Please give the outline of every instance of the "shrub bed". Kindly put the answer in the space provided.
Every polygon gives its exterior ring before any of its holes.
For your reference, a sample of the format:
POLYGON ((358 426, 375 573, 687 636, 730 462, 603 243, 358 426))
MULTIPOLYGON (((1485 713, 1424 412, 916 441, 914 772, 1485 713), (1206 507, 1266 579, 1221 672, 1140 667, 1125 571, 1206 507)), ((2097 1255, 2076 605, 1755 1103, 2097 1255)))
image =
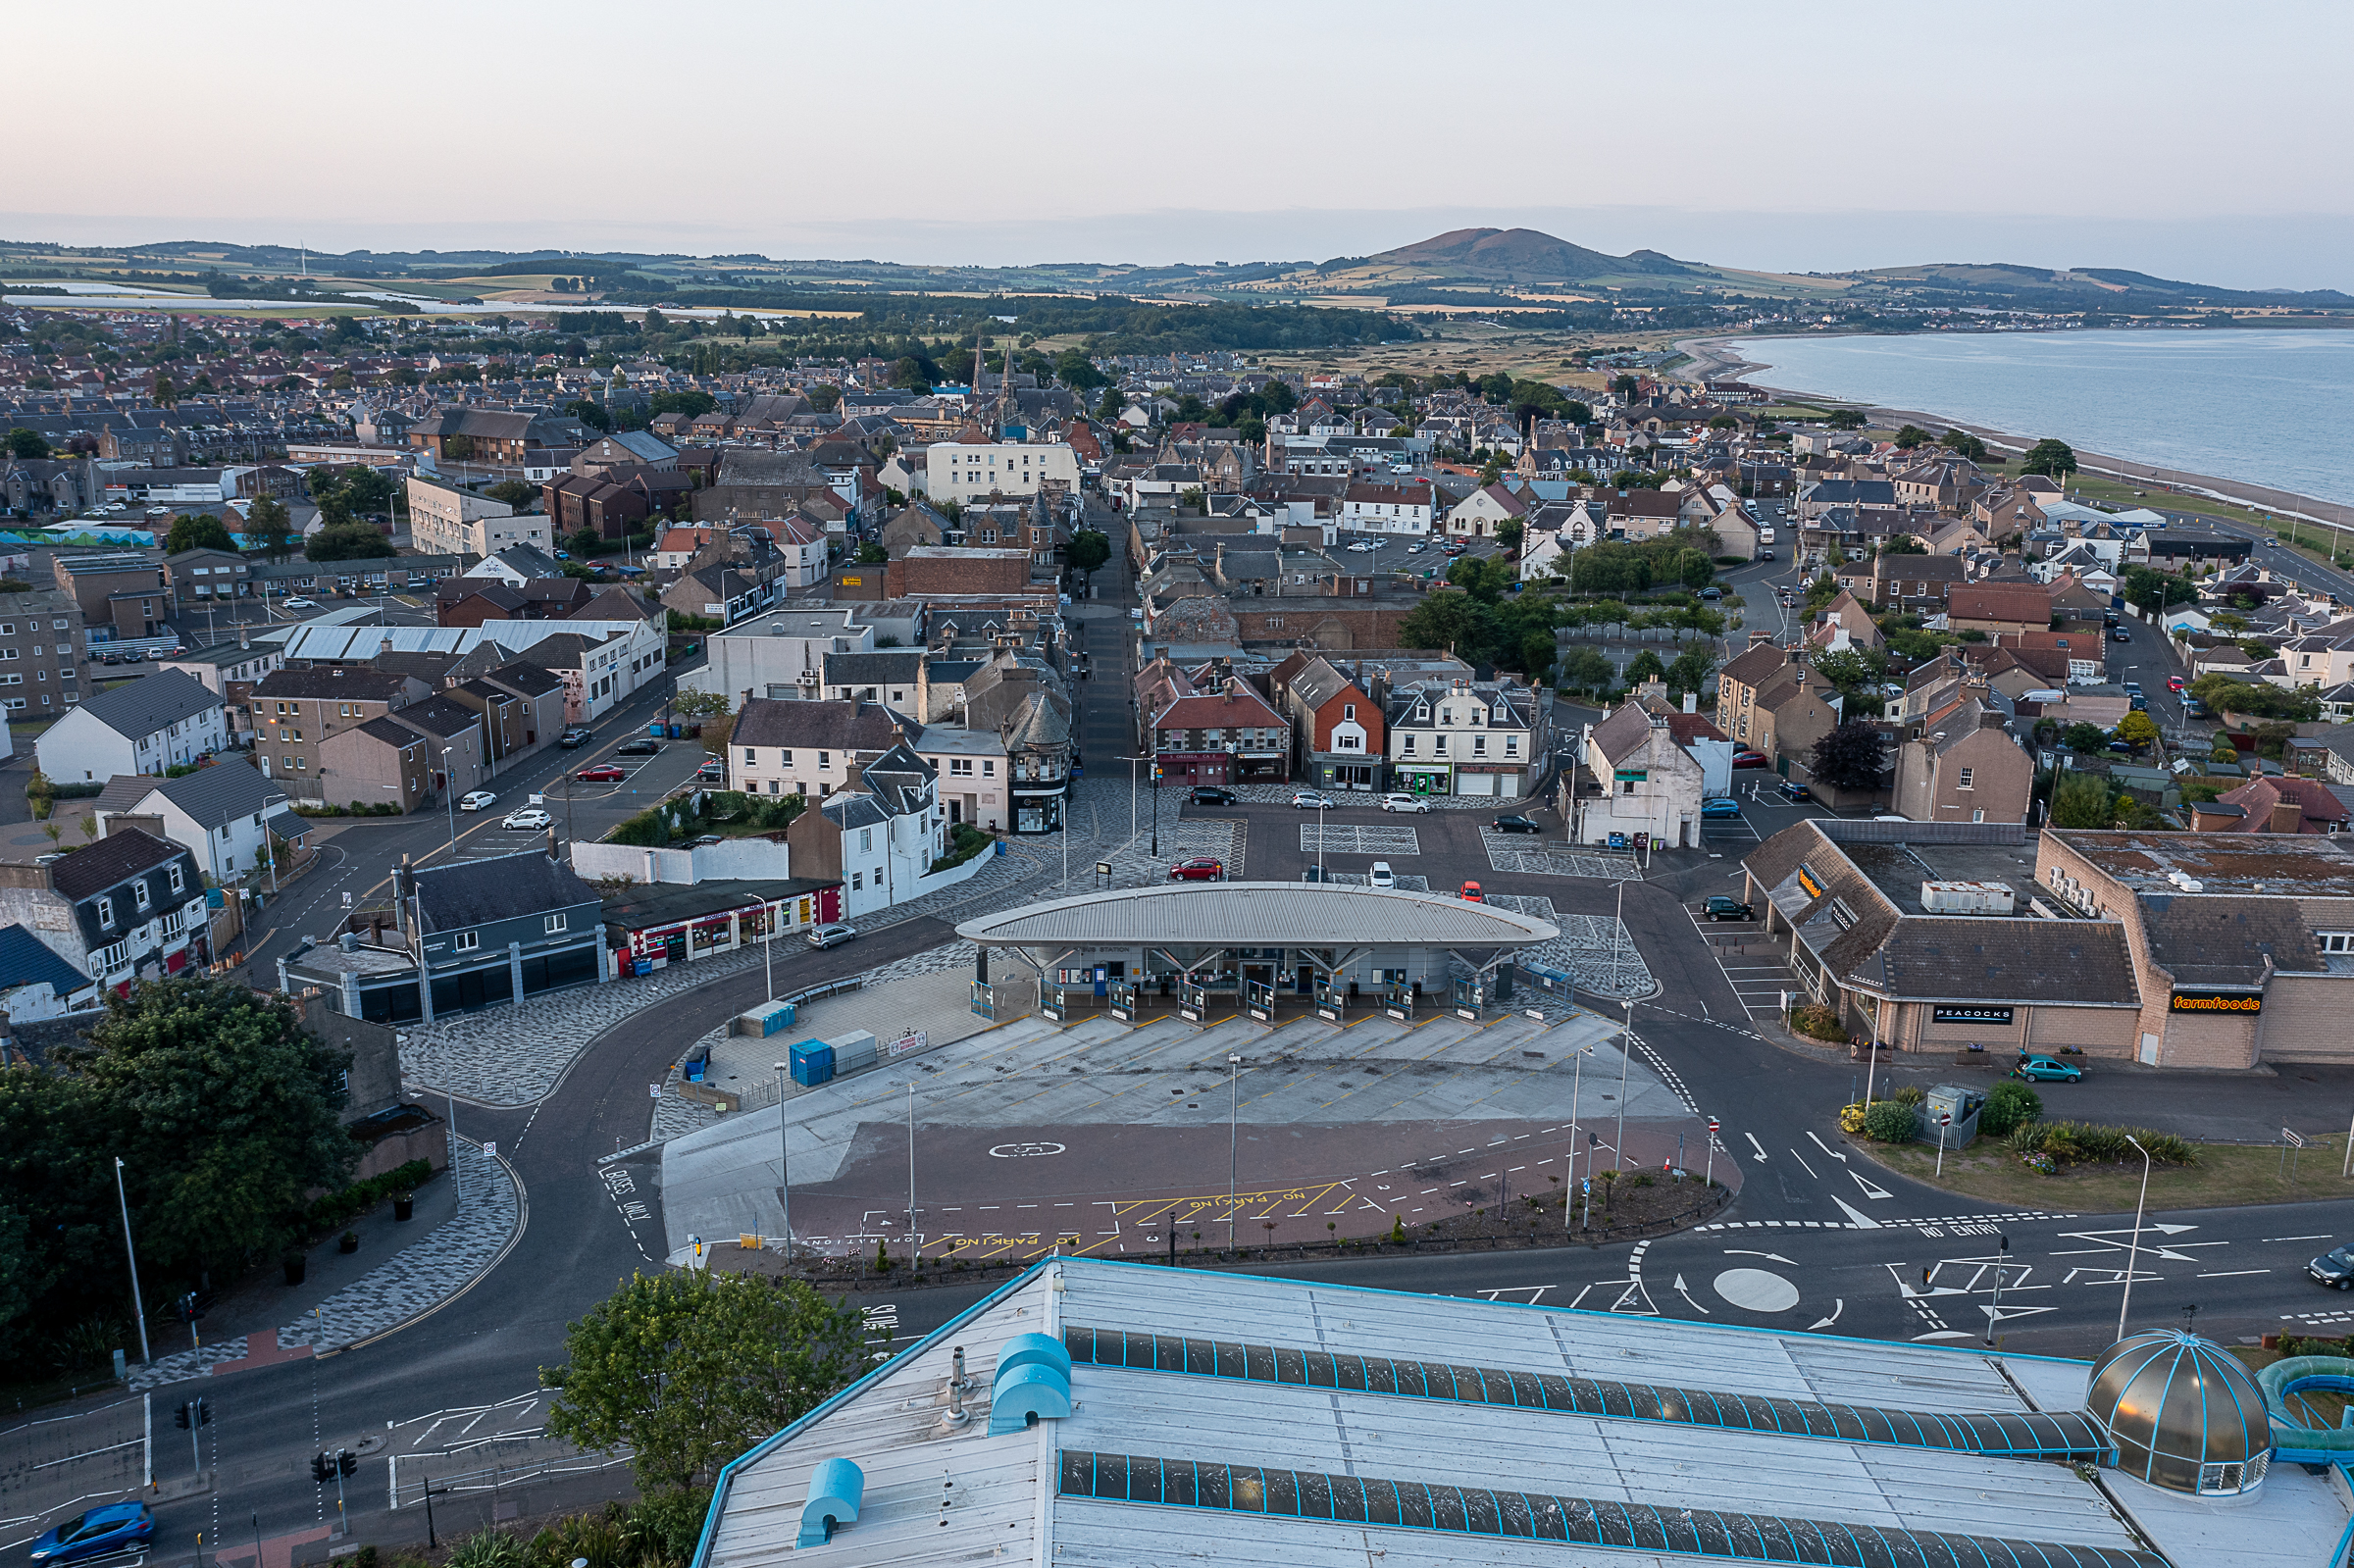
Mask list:
POLYGON ((312 1230, 332 1229, 344 1224, 395 1193, 411 1191, 435 1174, 430 1162, 421 1159, 407 1162, 376 1177, 361 1181, 312 1201, 306 1213, 305 1219, 312 1230))
POLYGON ((1789 1016, 1790 1027, 1797 1033, 1832 1043, 1848 1043, 1850 1035, 1840 1024, 1836 1012, 1829 1007, 1818 1004, 1807 1004, 1793 1007, 1789 1016))
POLYGON ((2200 1163, 2196 1149, 2180 1137, 2144 1128, 2113 1126, 2073 1121, 2036 1121, 2017 1127, 2007 1138, 2008 1147, 2031 1167, 2048 1174, 2075 1165, 2124 1163, 2140 1156, 2127 1138, 2138 1139, 2154 1166, 2193 1166, 2200 1163))
POLYGON ((938 873, 955 868, 987 851, 995 839, 971 825, 959 823, 951 831, 949 852, 935 861, 929 869, 930 873, 938 873))

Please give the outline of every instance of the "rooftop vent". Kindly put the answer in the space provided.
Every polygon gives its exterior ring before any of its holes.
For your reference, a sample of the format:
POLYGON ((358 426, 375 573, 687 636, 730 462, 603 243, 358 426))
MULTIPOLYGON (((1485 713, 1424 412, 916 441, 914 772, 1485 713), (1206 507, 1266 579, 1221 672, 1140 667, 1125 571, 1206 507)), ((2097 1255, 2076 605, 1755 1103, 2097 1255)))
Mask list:
POLYGON ((1067 1417, 1071 1412, 1070 1354, 1060 1341, 1047 1335, 1033 1333, 1014 1337, 1000 1352, 993 1378, 990 1434, 1023 1431, 1041 1419, 1067 1417))
POLYGON ((846 1458, 833 1457, 820 1462, 812 1475, 801 1515, 796 1548, 829 1543, 838 1526, 857 1520, 863 1492, 863 1473, 859 1466, 846 1458))

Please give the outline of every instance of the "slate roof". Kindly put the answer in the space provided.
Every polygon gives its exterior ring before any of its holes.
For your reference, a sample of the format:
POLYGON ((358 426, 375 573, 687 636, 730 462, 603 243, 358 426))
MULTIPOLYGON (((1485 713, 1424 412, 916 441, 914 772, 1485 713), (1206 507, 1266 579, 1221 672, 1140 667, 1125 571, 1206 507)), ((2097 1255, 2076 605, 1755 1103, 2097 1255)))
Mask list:
POLYGON ((886 684, 914 685, 923 667, 924 651, 920 649, 893 649, 873 651, 826 653, 823 663, 823 681, 826 685, 886 684))
POLYGON ((731 742, 736 745, 822 749, 847 753, 887 751, 900 739, 899 731, 889 708, 875 702, 780 700, 755 698, 743 704, 731 734, 731 742))
POLYGON ((84 848, 71 853, 51 867, 52 885, 61 895, 77 902, 93 896, 144 871, 158 867, 188 853, 179 845, 136 829, 130 829, 109 835, 84 848))
POLYGON ((177 779, 160 779, 147 776, 119 776, 111 781, 96 802, 102 810, 113 812, 135 810, 139 802, 159 793, 200 825, 218 826, 228 819, 259 813, 287 799, 286 791, 245 761, 230 761, 200 769, 177 779), (119 788, 126 784, 133 786, 127 792, 119 788))
POLYGON ((600 903, 597 893, 568 869, 539 849, 414 871, 422 922, 429 933, 461 930, 502 920, 600 903))
POLYGON ((446 697, 436 696, 396 710, 388 716, 393 722, 443 739, 451 738, 481 726, 483 717, 475 710, 446 697))
POLYGON ((81 702, 77 711, 89 715, 121 734, 133 739, 151 735, 174 724, 222 707, 222 699, 205 687, 201 682, 183 672, 167 670, 126 683, 81 702))
POLYGON ((303 669, 282 668, 270 673, 252 688, 254 699, 320 699, 393 702, 402 697, 410 676, 389 670, 337 665, 303 669))
POLYGON ((536 697, 562 690, 563 682, 547 670, 520 659, 496 666, 486 673, 484 679, 528 696, 536 697))
POLYGON ((91 981, 20 925, 12 924, 0 929, 0 990, 47 982, 61 1000, 76 990, 89 987, 91 981))

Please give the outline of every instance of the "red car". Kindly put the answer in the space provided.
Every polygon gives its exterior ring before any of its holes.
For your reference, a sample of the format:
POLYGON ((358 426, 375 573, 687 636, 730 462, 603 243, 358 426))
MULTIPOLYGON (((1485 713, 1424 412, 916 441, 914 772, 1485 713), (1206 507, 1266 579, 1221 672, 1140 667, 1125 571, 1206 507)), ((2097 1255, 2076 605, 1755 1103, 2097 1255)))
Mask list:
POLYGON ((2185 689, 2187 683, 2184 677, 2177 675, 2168 677, 2167 685, 2170 690, 2179 692, 2185 689))
POLYGON ((581 782, 619 782, 627 777, 625 770, 616 764, 608 763, 589 767, 579 772, 575 778, 581 782))
POLYGON ((1753 749, 1741 749, 1734 754, 1732 765, 1733 769, 1762 769, 1769 766, 1769 762, 1766 755, 1753 749))
POLYGON ((1168 870, 1169 880, 1202 880, 1206 881, 1223 880, 1224 869, 1220 861, 1211 857, 1196 857, 1173 864, 1168 870))

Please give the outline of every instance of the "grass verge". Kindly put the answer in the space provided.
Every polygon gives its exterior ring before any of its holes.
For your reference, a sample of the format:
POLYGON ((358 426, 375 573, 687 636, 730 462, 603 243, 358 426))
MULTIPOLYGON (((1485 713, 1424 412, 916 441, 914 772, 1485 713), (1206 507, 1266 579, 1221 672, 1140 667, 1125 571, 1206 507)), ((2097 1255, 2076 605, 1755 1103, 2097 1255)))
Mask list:
MULTIPOLYGON (((1892 1146, 1850 1139, 1850 1144, 1898 1175, 1953 1192, 2014 1206, 2091 1213, 2126 1212, 2134 1208, 2142 1177, 2141 1165, 2081 1165, 2047 1178, 2025 1166, 1998 1140, 1983 1139, 1966 1150, 1946 1154, 1942 1179, 1936 1175, 1937 1151, 1930 1145, 1892 1146)), ((2344 1139, 2335 1137, 2293 1152, 2295 1181, 2282 1175, 2279 1145, 2197 1144, 2200 1165, 2184 1168, 2151 1168, 2147 1203, 2151 1210, 2242 1206, 2354 1197, 2354 1181, 2340 1178, 2344 1139)))

